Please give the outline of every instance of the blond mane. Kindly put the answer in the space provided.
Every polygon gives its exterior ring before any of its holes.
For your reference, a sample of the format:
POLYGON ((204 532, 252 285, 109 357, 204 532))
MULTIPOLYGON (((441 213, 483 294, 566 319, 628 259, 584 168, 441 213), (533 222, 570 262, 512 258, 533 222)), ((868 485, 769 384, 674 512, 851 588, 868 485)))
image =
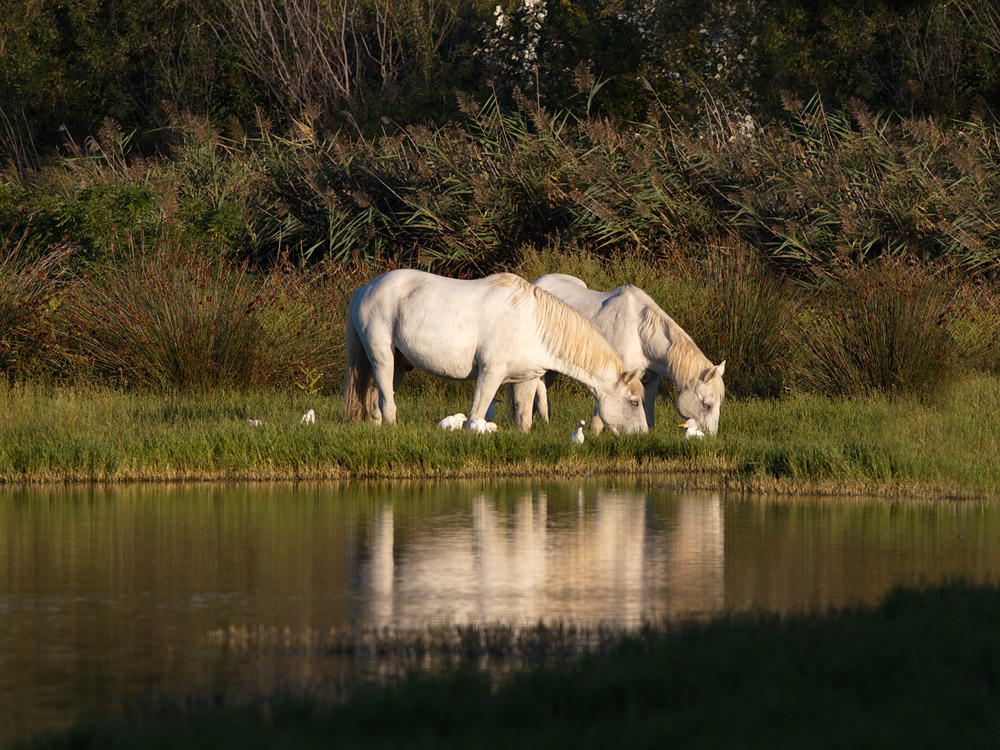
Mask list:
POLYGON ((667 351, 668 363, 672 370, 672 378, 678 387, 687 387, 703 376, 713 365, 696 344, 688 333, 657 305, 650 298, 642 313, 639 325, 640 337, 645 340, 651 340, 659 328, 671 343, 667 351))
POLYGON ((624 368, 620 358, 607 341, 592 324, 568 305, 544 290, 513 274, 497 274, 488 278, 491 285, 512 289, 512 303, 520 304, 532 298, 535 302, 534 311, 535 321, 543 343, 551 355, 560 358, 593 375, 609 367, 621 373, 624 368))

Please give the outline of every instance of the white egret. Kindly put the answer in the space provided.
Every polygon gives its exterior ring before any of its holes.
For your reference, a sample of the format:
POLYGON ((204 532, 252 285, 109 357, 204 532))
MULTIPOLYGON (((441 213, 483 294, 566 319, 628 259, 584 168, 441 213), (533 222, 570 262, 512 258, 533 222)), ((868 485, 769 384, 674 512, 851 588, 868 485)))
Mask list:
POLYGON ((443 430, 454 430, 462 428, 466 420, 466 415, 463 413, 457 413, 444 418, 437 424, 437 428, 443 430))
POLYGON ((467 420, 464 425, 465 429, 478 434, 492 433, 497 431, 497 427, 496 423, 482 419, 467 420))
POLYGON ((315 423, 315 414, 313 409, 309 409, 300 419, 300 424, 311 424, 315 423))
POLYGON ((700 428, 696 420, 692 418, 678 425, 680 427, 686 428, 685 439, 697 438, 702 438, 706 435, 700 428))
POLYGON ((585 424, 584 420, 580 420, 576 430, 571 435, 570 439, 573 444, 578 445, 582 445, 585 440, 584 432, 583 432, 585 424))

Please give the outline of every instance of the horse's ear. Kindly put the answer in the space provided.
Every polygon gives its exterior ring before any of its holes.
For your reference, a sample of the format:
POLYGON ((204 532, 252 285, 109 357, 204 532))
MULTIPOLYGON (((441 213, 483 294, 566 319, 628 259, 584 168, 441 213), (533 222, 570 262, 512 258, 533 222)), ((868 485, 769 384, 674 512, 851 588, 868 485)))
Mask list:
POLYGON ((624 384, 630 383, 630 382, 639 378, 639 370, 632 370, 623 372, 620 377, 620 382, 624 384))
POLYGON ((716 377, 722 377, 725 370, 726 361, 724 360, 715 366, 704 376, 703 381, 707 382, 716 377))

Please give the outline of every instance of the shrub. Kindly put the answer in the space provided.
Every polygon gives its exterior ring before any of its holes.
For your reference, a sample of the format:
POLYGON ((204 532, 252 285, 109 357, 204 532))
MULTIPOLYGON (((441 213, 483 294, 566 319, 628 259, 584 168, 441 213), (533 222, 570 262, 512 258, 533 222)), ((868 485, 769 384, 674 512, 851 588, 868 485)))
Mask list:
POLYGON ((1000 374, 1000 294, 995 284, 980 280, 963 284, 959 290, 958 314, 952 326, 959 360, 968 366, 989 374, 1000 374))
POLYGON ((275 352, 269 349, 260 309, 274 292, 271 284, 252 275, 245 266, 237 267, 221 259, 209 259, 164 243, 145 253, 131 247, 131 254, 112 270, 92 275, 78 283, 70 319, 77 358, 94 370, 95 374, 123 385, 163 389, 201 390, 222 386, 239 387, 259 384, 275 352))
POLYGON ((27 233, 23 233, 17 241, 8 236, 0 247, 0 371, 11 380, 22 378, 32 373, 54 349, 53 314, 54 294, 60 282, 58 271, 70 253, 68 248, 61 246, 39 255, 27 240, 27 233))
POLYGON ((804 387, 833 395, 856 395, 873 392, 926 394, 942 384, 950 373, 957 349, 949 326, 955 315, 953 287, 920 266, 894 261, 886 261, 864 271, 852 270, 844 272, 836 285, 832 285, 814 300, 812 321, 800 329, 799 342, 803 353, 797 378, 804 387))
POLYGON ((781 276, 748 254, 738 252, 713 260, 697 280, 705 294, 702 317, 697 326, 697 338, 705 354, 715 363, 726 360, 725 382, 727 394, 739 396, 773 397, 780 396, 787 380, 792 344, 788 331, 797 305, 796 299, 781 276))
POLYGON ((78 371, 125 386, 158 390, 203 391, 218 387, 240 389, 301 386, 310 391, 337 389, 342 379, 344 360, 344 315, 351 292, 379 270, 323 263, 309 270, 282 263, 268 272, 252 272, 248 265, 186 249, 164 240, 148 251, 131 247, 120 251, 124 260, 117 266, 79 278, 71 295, 66 325, 73 364, 78 371))
POLYGON ((275 354, 269 361, 270 371, 260 373, 263 382, 270 387, 294 386, 306 391, 319 390, 330 392, 338 390, 342 384, 345 362, 344 320, 351 293, 387 267, 360 268, 347 264, 325 262, 313 268, 301 269, 285 265, 271 272, 269 282, 274 291, 259 312, 265 336, 275 354))

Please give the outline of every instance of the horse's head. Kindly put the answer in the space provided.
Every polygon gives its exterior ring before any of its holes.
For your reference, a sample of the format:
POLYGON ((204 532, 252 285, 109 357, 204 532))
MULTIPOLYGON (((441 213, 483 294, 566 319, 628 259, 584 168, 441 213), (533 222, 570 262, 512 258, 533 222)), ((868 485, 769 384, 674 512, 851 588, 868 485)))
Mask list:
POLYGON ((649 431, 643 406, 644 389, 637 371, 623 373, 609 393, 597 398, 597 412, 607 429, 615 434, 621 433, 628 434, 649 431))
POLYGON ((689 386, 680 390, 677 400, 676 407, 679 414, 686 419, 694 419, 704 431, 712 435, 717 434, 721 406, 725 395, 723 376, 725 368, 725 360, 704 373, 689 386))

